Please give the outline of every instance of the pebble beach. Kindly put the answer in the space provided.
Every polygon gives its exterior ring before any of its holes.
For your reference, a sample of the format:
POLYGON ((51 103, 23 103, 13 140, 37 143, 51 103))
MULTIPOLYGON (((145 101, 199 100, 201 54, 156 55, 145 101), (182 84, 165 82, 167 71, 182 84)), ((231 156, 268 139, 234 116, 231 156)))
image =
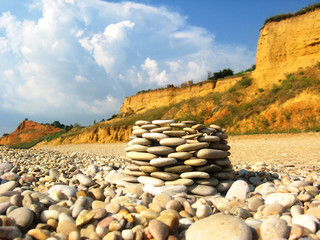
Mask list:
POLYGON ((278 135, 236 136, 228 139, 231 153, 230 158, 235 175, 233 179, 221 181, 215 188, 217 192, 212 195, 204 196, 192 194, 180 185, 165 187, 153 187, 146 184, 128 182, 125 170, 129 163, 124 159, 126 144, 93 144, 54 146, 43 146, 39 149, 18 150, 0 146, 0 239, 117 239, 121 240, 146 239, 246 239, 271 239, 320 239, 320 197, 319 193, 320 183, 320 135, 315 133, 292 135, 278 135))

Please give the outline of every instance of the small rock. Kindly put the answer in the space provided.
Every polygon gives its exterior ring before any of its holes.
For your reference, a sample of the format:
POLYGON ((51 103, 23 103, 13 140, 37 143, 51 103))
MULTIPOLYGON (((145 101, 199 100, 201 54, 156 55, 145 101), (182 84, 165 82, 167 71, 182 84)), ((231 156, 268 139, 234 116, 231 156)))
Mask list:
POLYGON ((226 195, 226 198, 230 200, 233 200, 234 198, 238 199, 242 201, 245 201, 247 198, 250 191, 249 186, 245 181, 241 180, 236 180, 231 186, 226 195))
POLYGON ((270 240, 278 238, 287 238, 289 231, 288 227, 287 222, 281 219, 277 218, 273 217, 275 218, 269 218, 263 221, 263 222, 260 229, 261 233, 262 240, 270 240))
POLYGON ((169 233, 169 228, 166 224, 159 220, 155 219, 151 220, 148 226, 148 228, 150 232, 154 238, 156 240, 164 240, 168 237, 169 233))

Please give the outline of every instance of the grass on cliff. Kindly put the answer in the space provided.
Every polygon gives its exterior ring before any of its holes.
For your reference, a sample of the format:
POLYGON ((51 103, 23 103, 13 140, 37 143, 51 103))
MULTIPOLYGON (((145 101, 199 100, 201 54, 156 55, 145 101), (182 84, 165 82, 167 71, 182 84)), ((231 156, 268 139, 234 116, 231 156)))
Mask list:
POLYGON ((320 8, 320 3, 316 3, 307 6, 294 13, 286 13, 273 16, 266 19, 263 26, 270 22, 278 22, 282 20, 290 18, 295 16, 302 15, 309 12, 314 10, 320 8))

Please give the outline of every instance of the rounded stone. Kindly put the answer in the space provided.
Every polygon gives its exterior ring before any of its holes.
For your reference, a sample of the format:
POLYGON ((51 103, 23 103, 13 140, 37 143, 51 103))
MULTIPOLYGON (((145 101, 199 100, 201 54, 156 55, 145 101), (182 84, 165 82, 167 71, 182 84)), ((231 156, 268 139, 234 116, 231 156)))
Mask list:
POLYGON ((61 233, 67 236, 72 232, 74 231, 78 231, 77 227, 75 223, 75 222, 64 220, 60 221, 58 223, 57 229, 57 233, 61 233))
POLYGON ((159 217, 160 214, 154 210, 152 209, 148 209, 144 210, 139 214, 144 217, 148 220, 151 220, 156 218, 159 217))
POLYGON ((150 132, 152 133, 145 133, 141 136, 144 138, 149 140, 153 140, 160 141, 161 139, 168 138, 168 137, 169 136, 162 133, 154 133, 150 132))
POLYGON ((126 148, 125 149, 126 152, 132 151, 137 152, 147 152, 147 148, 149 147, 142 145, 139 144, 135 144, 126 148))
POLYGON ((207 164, 208 161, 206 159, 202 159, 194 158, 193 159, 189 159, 185 161, 184 162, 185 165, 196 166, 201 166, 207 164))
POLYGON ((211 214, 211 210, 209 206, 207 205, 201 205, 197 208, 196 215, 199 219, 200 219, 204 218, 210 215, 211 214))
POLYGON ((170 123, 170 126, 173 127, 179 128, 183 128, 187 127, 187 125, 183 123, 170 123))
POLYGON ((278 238, 287 238, 289 230, 288 227, 287 222, 279 218, 273 217, 274 218, 269 218, 263 221, 263 222, 260 229, 261 235, 262 240, 270 240, 278 238))
POLYGON ((143 137, 141 136, 145 133, 149 133, 149 131, 145 129, 135 129, 137 130, 133 130, 132 133, 134 135, 138 137, 143 137))
MULTIPOLYGON (((175 214, 171 212, 167 212, 163 211, 161 214, 157 219, 161 221, 169 227, 169 232, 172 234, 176 233, 179 227, 179 217, 178 213, 176 214, 175 214)), ((169 237, 168 239, 170 239, 169 237)))
POLYGON ((80 183, 81 184, 88 187, 94 185, 95 183, 91 178, 83 174, 77 174, 77 179, 80 183))
POLYGON ((175 130, 171 130, 169 131, 163 131, 163 133, 171 137, 181 137, 186 135, 186 132, 182 130, 178 130, 174 131, 175 130))
POLYGON ((147 152, 158 155, 162 156, 166 156, 171 153, 176 151, 172 148, 167 146, 153 146, 155 147, 151 147, 147 148, 147 152))
POLYGON ((165 172, 178 173, 189 172, 193 170, 192 166, 184 165, 180 165, 176 166, 166 167, 164 168, 165 172))
POLYGON ((76 195, 77 189, 74 187, 66 185, 55 185, 51 187, 48 191, 49 195, 53 194, 57 192, 61 192, 67 196, 70 197, 75 197, 76 195))
POLYGON ((222 172, 214 172, 213 171, 212 176, 217 178, 219 179, 226 180, 232 180, 234 177, 234 173, 232 172, 224 172, 220 171, 222 172))
POLYGON ((316 225, 315 221, 314 221, 313 217, 312 217, 308 215, 298 215, 292 218, 292 222, 293 224, 297 224, 306 228, 312 232, 313 233, 315 233, 317 228, 316 225))
POLYGON ((275 215, 275 214, 279 214, 279 215, 284 212, 285 209, 281 204, 277 203, 273 203, 275 204, 270 204, 265 206, 262 212, 264 216, 275 215))
POLYGON ((201 185, 195 184, 194 185, 188 186, 188 191, 192 193, 193 194, 204 196, 206 196, 213 195, 217 193, 217 191, 214 187, 205 185, 201 185))
POLYGON ((160 140, 160 142, 159 143, 164 146, 178 146, 186 143, 186 140, 181 138, 167 138, 160 140))
POLYGON ((174 123, 174 120, 154 120, 153 119, 152 124, 154 124, 162 126, 168 124, 174 123))
POLYGON ((320 208, 318 207, 313 207, 309 208, 306 212, 307 215, 310 215, 316 217, 319 221, 320 219, 320 208))
POLYGON ((166 224, 161 221, 157 219, 152 219, 154 220, 151 220, 148 226, 148 228, 151 234, 154 238, 154 239, 159 240, 163 240, 167 239, 167 238, 169 234, 169 228, 166 224))
POLYGON ((0 185, 0 194, 4 193, 8 191, 13 191, 11 190, 15 189, 18 184, 18 182, 16 181, 11 181, 1 184, 0 185))
POLYGON ((231 186, 226 195, 226 198, 230 200, 232 200, 235 198, 244 201, 246 200, 250 191, 249 186, 244 180, 236 180, 231 186))
POLYGON ((235 181, 231 180, 221 180, 216 187, 216 188, 219 192, 223 192, 229 189, 232 184, 235 181))
POLYGON ((257 212, 258 208, 264 204, 264 202, 262 198, 258 197, 252 197, 248 199, 248 207, 251 211, 256 212, 257 212))
POLYGON ((223 151, 224 150, 213 149, 205 148, 196 152, 195 156, 199 158, 212 159, 217 159, 224 158, 230 155, 229 152, 223 151))
POLYGON ((139 160, 146 161, 153 160, 151 159, 158 157, 155 154, 139 152, 129 152, 125 155, 129 158, 135 160, 139 160))
POLYGON ((294 205, 297 199, 296 199, 295 195, 294 195, 290 193, 272 193, 268 195, 267 195, 265 199, 265 204, 268 204, 279 203, 285 208, 289 208, 294 205))
POLYGON ((0 171, 7 172, 8 172, 14 167, 11 163, 3 162, 4 163, 0 163, 0 171))
POLYGON ((162 186, 164 185, 164 181, 160 179, 152 177, 146 176, 141 176, 139 177, 138 178, 138 182, 142 183, 143 184, 150 184, 157 187, 162 186))
POLYGON ((172 165, 177 163, 177 160, 174 158, 155 158, 150 161, 150 163, 151 165, 157 167, 162 167, 172 165))
POLYGON ((137 120, 135 123, 135 125, 140 126, 148 124, 152 123, 151 122, 146 120, 137 120))
POLYGON ((179 178, 180 176, 178 174, 163 172, 152 172, 150 175, 153 177, 168 181, 169 180, 174 180, 179 178))
POLYGON ((15 220, 16 225, 22 228, 23 229, 27 229, 31 224, 33 222, 34 216, 33 212, 29 209, 25 207, 19 207, 21 208, 17 208, 10 212, 9 212, 7 216, 15 220))
POLYGON ((215 186, 219 183, 219 180, 217 178, 211 177, 207 179, 198 179, 194 181, 198 184, 204 185, 215 186))
POLYGON ((194 184, 194 181, 191 179, 176 179, 178 180, 170 181, 166 181, 165 184, 166 186, 177 185, 184 185, 189 186, 194 184))
POLYGON ((20 238, 22 235, 21 231, 15 226, 0 226, 0 239, 11 239, 20 238))
POLYGON ((186 232, 186 240, 203 239, 217 240, 226 239, 248 240, 252 240, 252 234, 250 229, 248 225, 241 219, 230 215, 219 214, 215 214, 211 216, 200 220, 191 225, 186 232))
POLYGON ((163 133, 165 131, 169 131, 173 128, 169 127, 158 127, 160 128, 155 128, 150 130, 151 133, 163 133))
POLYGON ((150 173, 154 172, 159 171, 159 168, 152 166, 141 166, 140 165, 139 170, 146 173, 150 173))
POLYGON ((196 124, 191 127, 191 128, 196 130, 200 130, 205 128, 205 125, 203 124, 196 124))
POLYGON ((171 153, 167 156, 170 158, 174 158, 180 160, 185 160, 191 158, 193 156, 192 153, 186 152, 173 152, 175 153, 171 153))
POLYGON ((196 130, 188 127, 186 127, 182 129, 190 134, 195 134, 198 132, 196 130))
POLYGON ((156 128, 160 127, 158 126, 160 125, 150 124, 144 124, 146 125, 142 125, 141 128, 144 129, 150 130, 156 128))
MULTIPOLYGON (((178 146, 176 149, 177 152, 183 152, 194 151, 205 148, 209 147, 209 144, 205 142, 203 142, 201 143, 185 144, 178 146)), ((200 157, 198 158, 203 158, 201 157, 200 157)))
POLYGON ((196 170, 199 171, 210 172, 208 173, 220 171, 223 169, 221 167, 215 164, 209 163, 210 164, 206 164, 201 166, 196 167, 196 170))
POLYGON ((221 139, 217 136, 201 136, 203 137, 199 137, 198 140, 200 142, 219 142, 220 140, 221 139))
POLYGON ((128 143, 129 146, 136 145, 136 144, 139 145, 148 146, 152 144, 152 141, 149 140, 144 138, 136 138, 132 140, 128 143))
POLYGON ((185 172, 180 175, 181 178, 198 178, 209 179, 210 177, 211 176, 207 173, 205 172, 196 171, 192 172, 185 172))
POLYGON ((221 166, 227 166, 231 165, 231 160, 230 162, 229 158, 224 158, 222 159, 216 159, 212 161, 213 163, 218 165, 221 166))

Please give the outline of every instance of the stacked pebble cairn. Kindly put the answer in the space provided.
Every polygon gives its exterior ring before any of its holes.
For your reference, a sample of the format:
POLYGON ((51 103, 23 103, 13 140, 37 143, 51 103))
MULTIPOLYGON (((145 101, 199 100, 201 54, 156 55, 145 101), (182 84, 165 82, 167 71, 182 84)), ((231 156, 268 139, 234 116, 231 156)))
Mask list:
POLYGON ((230 148, 226 139, 228 138, 224 129, 216 125, 210 125, 209 129, 204 124, 199 124, 195 121, 184 121, 178 124, 172 120, 155 120, 151 122, 143 120, 138 120, 133 128, 133 134, 126 150, 127 160, 132 163, 125 168, 124 173, 128 175, 137 177, 137 181, 143 184, 150 184, 156 187, 175 185, 185 185, 190 193, 203 196, 214 195, 217 191, 215 187, 221 182, 233 180, 235 173, 228 157, 231 153, 227 152, 230 148))

